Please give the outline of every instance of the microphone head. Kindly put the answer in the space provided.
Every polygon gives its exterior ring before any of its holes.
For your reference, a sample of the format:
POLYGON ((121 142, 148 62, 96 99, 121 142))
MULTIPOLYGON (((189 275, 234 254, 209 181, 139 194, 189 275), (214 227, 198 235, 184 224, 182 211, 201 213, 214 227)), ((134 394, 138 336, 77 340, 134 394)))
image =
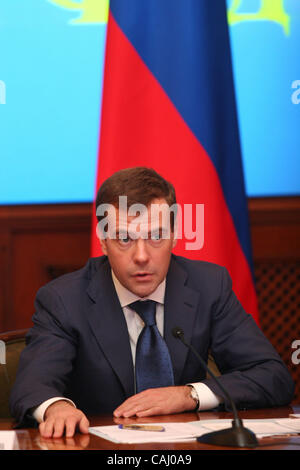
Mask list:
POLYGON ((179 339, 183 338, 184 334, 184 332, 181 328, 177 326, 177 327, 172 328, 172 333, 175 338, 179 339))

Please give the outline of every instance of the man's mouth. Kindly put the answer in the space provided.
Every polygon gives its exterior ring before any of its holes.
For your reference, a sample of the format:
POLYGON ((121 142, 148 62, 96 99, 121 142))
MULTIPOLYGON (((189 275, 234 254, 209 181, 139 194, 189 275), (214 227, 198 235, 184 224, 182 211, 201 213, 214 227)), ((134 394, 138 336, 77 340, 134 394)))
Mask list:
POLYGON ((151 278, 152 274, 153 273, 145 272, 138 272, 133 275, 134 278, 138 280, 147 280, 151 278))

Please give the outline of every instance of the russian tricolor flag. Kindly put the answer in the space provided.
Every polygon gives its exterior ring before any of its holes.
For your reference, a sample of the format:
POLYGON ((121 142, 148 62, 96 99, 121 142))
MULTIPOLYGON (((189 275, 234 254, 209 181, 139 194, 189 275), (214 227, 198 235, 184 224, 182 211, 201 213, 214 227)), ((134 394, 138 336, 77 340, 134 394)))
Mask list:
MULTIPOLYGON (((118 169, 135 166, 150 166, 175 185, 178 204, 204 204, 204 247, 199 250, 186 251, 184 238, 176 247, 175 253, 191 258, 214 262, 227 267, 233 281, 233 289, 246 310, 258 321, 257 304, 251 264, 251 245, 249 235, 248 215, 240 148, 225 0, 111 0, 107 34, 97 186, 118 169)), ((94 220, 92 255, 100 254, 100 248, 95 235, 96 218, 94 220)))

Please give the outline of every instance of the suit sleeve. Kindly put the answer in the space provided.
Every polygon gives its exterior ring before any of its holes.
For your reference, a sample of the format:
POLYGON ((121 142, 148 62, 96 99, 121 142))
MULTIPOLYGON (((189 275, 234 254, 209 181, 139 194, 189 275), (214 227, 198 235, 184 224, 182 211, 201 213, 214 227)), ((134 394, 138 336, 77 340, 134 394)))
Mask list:
POLYGON ((27 346, 21 354, 15 383, 13 387, 10 399, 10 405, 11 413, 19 423, 30 423, 30 409, 38 406, 43 402, 54 397, 63 396, 72 370, 72 365, 76 355, 76 334, 69 325, 67 313, 62 301, 53 288, 47 286, 40 289, 37 294, 35 304, 36 311, 33 317, 34 326, 30 329, 26 339, 27 346))
MULTIPOLYGON (((294 384, 287 368, 273 347, 256 324, 251 315, 247 314, 243 309, 232 290, 231 280, 225 268, 223 268, 220 283, 220 294, 213 308, 212 320, 211 347, 212 354, 221 373, 220 381, 230 394, 238 407, 244 409, 288 405, 292 399, 294 391, 294 384)), ((215 382, 211 378, 203 381, 216 395, 222 396, 226 409, 230 409, 230 404, 215 382)))

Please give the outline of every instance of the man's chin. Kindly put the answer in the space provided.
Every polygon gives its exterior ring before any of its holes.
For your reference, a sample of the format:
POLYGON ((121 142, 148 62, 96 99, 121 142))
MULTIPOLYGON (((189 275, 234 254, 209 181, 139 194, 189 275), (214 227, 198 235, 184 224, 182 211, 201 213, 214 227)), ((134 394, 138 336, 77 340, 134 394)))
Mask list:
POLYGON ((154 292, 157 287, 156 283, 153 283, 155 282, 149 280, 149 281, 143 280, 145 281, 137 281, 132 284, 128 289, 136 295, 142 298, 148 296, 154 292))
POLYGON ((152 294, 153 291, 154 293, 155 288, 151 289, 139 289, 131 290, 135 295, 141 298, 145 298, 152 294))

